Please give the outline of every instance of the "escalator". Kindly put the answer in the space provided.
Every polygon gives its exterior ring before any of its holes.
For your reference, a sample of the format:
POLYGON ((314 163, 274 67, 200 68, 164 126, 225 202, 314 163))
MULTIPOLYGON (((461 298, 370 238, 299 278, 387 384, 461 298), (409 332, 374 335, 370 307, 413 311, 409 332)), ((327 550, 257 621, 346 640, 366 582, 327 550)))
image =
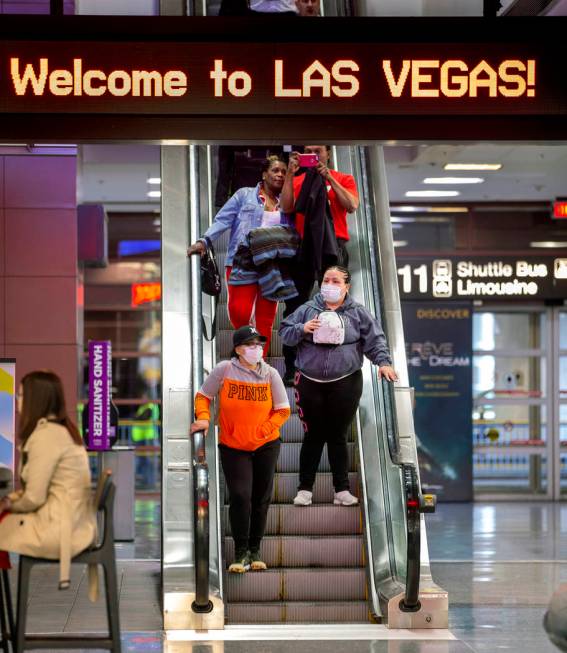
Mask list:
MULTIPOLYGON (((229 576, 223 571, 234 555, 226 505, 222 505, 216 450, 212 436, 207 438, 206 452, 208 468, 212 470, 208 525, 194 523, 193 536, 210 532, 211 542, 209 564, 210 580, 205 581, 201 570, 201 590, 206 581, 210 596, 225 624, 330 623, 386 622, 390 627, 421 628, 447 628, 447 594, 431 581, 423 514, 433 509, 434 499, 421 496, 412 413, 412 396, 408 384, 389 214, 383 166, 379 148, 336 148, 333 158, 337 169, 355 175, 362 202, 356 214, 349 217, 351 271, 353 278, 351 294, 374 314, 380 314, 401 380, 400 388, 379 380, 368 361, 363 368, 364 387, 359 410, 349 434, 349 475, 352 492, 360 498, 360 507, 333 506, 333 490, 328 460, 324 453, 313 495, 313 505, 299 508, 291 504, 297 488, 300 450, 303 430, 296 411, 293 389, 288 390, 293 414, 282 429, 282 445, 262 553, 269 570, 229 576)), ((232 330, 226 311, 226 286, 217 309, 218 334, 212 347, 203 341, 205 369, 210 369, 216 361, 227 357, 232 347, 232 330)), ((268 362, 283 374, 281 341, 277 333, 282 306, 276 319, 268 362)), ((227 236, 216 242, 218 266, 224 266, 227 236)), ((201 309, 207 323, 215 312, 207 300, 201 309)), ((193 565, 195 570, 204 568, 197 552, 193 565)), ((199 155, 201 161, 211 160, 209 150, 199 155)), ((193 331, 200 324, 201 306, 192 306, 200 312, 193 331)), ((201 184, 201 201, 208 201, 201 184)), ((197 225, 202 234, 206 225, 197 225)))

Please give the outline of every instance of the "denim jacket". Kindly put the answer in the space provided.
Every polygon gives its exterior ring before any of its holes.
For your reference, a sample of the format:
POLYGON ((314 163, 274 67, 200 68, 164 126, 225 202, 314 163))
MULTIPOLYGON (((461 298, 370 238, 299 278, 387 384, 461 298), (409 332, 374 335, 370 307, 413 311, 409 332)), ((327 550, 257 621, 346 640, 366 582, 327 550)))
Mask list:
POLYGON ((354 373, 362 367, 364 354, 373 363, 379 366, 391 365, 391 359, 385 336, 379 320, 373 317, 364 306, 356 302, 347 295, 343 303, 336 311, 341 317, 345 326, 345 336, 344 343, 340 345, 317 344, 313 342, 313 336, 304 332, 304 324, 317 316, 323 311, 328 310, 320 292, 311 300, 301 306, 297 310, 282 321, 279 331, 283 344, 290 346, 297 346, 296 367, 308 377, 318 380, 329 381, 354 373))
MULTIPOLYGON (((234 256, 239 245, 242 244, 250 231, 261 226, 265 206, 259 196, 260 183, 253 187, 244 187, 239 189, 234 194, 218 212, 212 224, 203 235, 213 242, 219 238, 227 229, 231 230, 228 248, 225 262, 225 266, 232 266, 234 256)), ((294 217, 282 212, 280 224, 294 226, 294 217)))

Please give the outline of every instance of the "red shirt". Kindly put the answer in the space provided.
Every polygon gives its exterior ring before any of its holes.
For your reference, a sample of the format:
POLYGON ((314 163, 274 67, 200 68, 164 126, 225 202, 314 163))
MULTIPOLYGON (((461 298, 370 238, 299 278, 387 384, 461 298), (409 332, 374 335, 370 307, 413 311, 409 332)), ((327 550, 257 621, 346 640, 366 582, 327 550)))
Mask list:
MULTIPOLYGON (((347 221, 347 210, 341 206, 335 192, 328 182, 326 182, 331 214, 333 219, 336 237, 342 239, 349 240, 347 221)), ((358 194, 356 184, 353 176, 330 169, 329 171, 333 178, 346 190, 353 195, 358 198, 358 194)), ((305 176, 305 173, 294 178, 293 183, 294 197, 297 201, 305 176)), ((303 236, 305 219, 303 214, 296 213, 296 228, 301 236, 303 236)))

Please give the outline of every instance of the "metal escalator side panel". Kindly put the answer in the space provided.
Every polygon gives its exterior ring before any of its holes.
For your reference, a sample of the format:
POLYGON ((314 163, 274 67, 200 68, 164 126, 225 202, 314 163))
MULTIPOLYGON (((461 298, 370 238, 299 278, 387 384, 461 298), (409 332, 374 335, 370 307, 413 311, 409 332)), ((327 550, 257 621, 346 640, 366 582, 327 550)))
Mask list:
MULTIPOLYGON (((192 507, 194 503, 193 486, 195 470, 192 460, 189 426, 192 420, 194 395, 201 383, 203 371, 203 350, 201 330, 201 297, 199 283, 199 262, 194 257, 189 261, 186 255, 186 247, 199 236, 198 152, 195 146, 187 147, 162 147, 162 281, 163 295, 162 299, 163 351, 162 357, 163 467, 163 508, 162 512, 164 623, 165 629, 180 629, 210 627, 222 628, 224 624, 224 608, 222 600, 218 556, 211 555, 209 563, 210 594, 214 610, 208 615, 197 615, 191 608, 196 592, 195 530, 192 507)), ((220 538, 216 532, 219 521, 210 519, 211 552, 220 547, 220 538)), ((210 469, 215 469, 215 457, 210 460, 210 469)), ((215 497, 215 492, 211 492, 211 504, 215 497)), ((207 441, 207 455, 210 447, 207 441)))
MULTIPOLYGON (((396 262, 391 224, 383 148, 379 146, 366 147, 364 159, 368 173, 370 195, 368 199, 374 213, 373 226, 375 231, 377 248, 377 262, 379 266, 380 295, 384 328, 403 391, 395 392, 396 416, 398 424, 399 462, 414 465, 419 488, 419 467, 417 453, 417 442, 413 422, 413 398, 409 390, 409 380, 398 283, 396 262)), ((400 597, 392 595, 388 603, 388 623, 397 627, 446 628, 448 623, 448 594, 433 582, 430 570, 425 523, 422 514, 419 521, 420 559, 420 600, 424 608, 416 613, 400 613, 399 604, 400 597)))
MULTIPOLYGON (((384 586, 393 586, 396 592, 403 587, 398 581, 405 574, 405 523, 402 509, 396 510, 391 507, 402 506, 400 469, 393 464, 389 456, 388 437, 385 427, 384 402, 376 375, 369 362, 365 361, 363 368, 363 390, 357 417, 357 423, 365 544, 367 560, 367 581, 371 612, 377 616, 383 616, 382 595, 384 586)), ((361 202, 354 219, 349 218, 349 232, 351 237, 349 242, 350 268, 353 279, 351 293, 354 299, 364 305, 375 315, 380 315, 380 308, 374 288, 378 276, 375 238, 367 211, 367 184, 363 167, 353 148, 335 148, 336 168, 354 175, 359 189, 361 202)))

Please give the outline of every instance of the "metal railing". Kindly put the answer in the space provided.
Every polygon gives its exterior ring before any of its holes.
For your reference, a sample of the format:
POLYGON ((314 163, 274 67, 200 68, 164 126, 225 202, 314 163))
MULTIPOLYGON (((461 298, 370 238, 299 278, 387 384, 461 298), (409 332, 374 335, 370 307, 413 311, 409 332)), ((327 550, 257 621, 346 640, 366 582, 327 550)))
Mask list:
POLYGON ((190 606, 195 613, 210 613, 214 607, 209 597, 209 471, 206 456, 204 430, 193 433, 193 486, 194 508, 193 514, 194 524, 194 549, 195 571, 195 599, 190 606))

